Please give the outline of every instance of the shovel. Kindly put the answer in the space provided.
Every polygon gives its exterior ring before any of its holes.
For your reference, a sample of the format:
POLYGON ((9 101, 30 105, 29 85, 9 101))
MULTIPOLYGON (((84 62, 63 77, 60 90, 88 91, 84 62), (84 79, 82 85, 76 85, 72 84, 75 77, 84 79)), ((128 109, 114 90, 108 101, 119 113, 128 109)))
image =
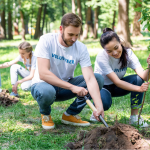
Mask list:
MULTIPOLYGON (((79 99, 85 100, 88 105, 92 110, 93 111, 97 111, 97 109, 95 107, 88 98, 87 96, 81 97, 78 96, 78 100, 79 99)), ((107 123, 105 121, 101 115, 98 116, 99 118, 105 126, 106 127, 108 128, 109 127, 107 123)))

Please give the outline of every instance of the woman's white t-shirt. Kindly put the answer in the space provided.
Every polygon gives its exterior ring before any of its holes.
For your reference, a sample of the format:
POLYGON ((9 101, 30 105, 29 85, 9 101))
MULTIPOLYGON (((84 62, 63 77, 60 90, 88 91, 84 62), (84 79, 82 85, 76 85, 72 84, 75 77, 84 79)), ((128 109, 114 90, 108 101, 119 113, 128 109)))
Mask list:
MULTIPOLYGON (((31 68, 31 70, 35 70, 36 66, 36 57, 32 51, 31 65, 30 63, 30 59, 26 59, 26 63, 24 64, 29 71, 30 66, 31 68)), ((20 56, 22 55, 20 55, 14 60, 19 61, 24 63, 24 59, 20 56)))
POLYGON ((94 72, 97 73, 101 74, 103 76, 104 80, 104 85, 109 85, 114 83, 106 76, 112 72, 116 72, 115 73, 118 77, 119 79, 123 78, 124 74, 125 75, 127 68, 128 67, 133 69, 133 70, 141 66, 141 65, 138 59, 131 49, 127 49, 127 55, 128 53, 127 62, 127 67, 120 69, 121 63, 119 63, 119 60, 121 59, 115 59, 115 58, 108 55, 105 50, 104 50, 100 52, 99 53, 96 58, 94 72))

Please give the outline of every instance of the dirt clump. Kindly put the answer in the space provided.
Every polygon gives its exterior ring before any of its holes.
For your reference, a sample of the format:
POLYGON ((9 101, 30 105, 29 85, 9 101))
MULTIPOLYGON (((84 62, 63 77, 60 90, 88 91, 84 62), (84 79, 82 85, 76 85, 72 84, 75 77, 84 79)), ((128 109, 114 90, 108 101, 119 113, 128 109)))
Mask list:
POLYGON ((2 90, 2 92, 0 92, 0 107, 2 105, 3 106, 7 106, 17 103, 19 100, 19 98, 14 96, 10 96, 10 94, 8 90, 2 90))
POLYGON ((77 141, 69 143, 65 146, 68 149, 79 149, 77 150, 86 149, 93 149, 91 150, 98 149, 143 149, 150 149, 150 143, 144 139, 140 133, 133 127, 129 125, 117 123, 113 126, 108 128, 104 127, 98 127, 93 130, 86 132, 82 131, 79 135, 77 141))

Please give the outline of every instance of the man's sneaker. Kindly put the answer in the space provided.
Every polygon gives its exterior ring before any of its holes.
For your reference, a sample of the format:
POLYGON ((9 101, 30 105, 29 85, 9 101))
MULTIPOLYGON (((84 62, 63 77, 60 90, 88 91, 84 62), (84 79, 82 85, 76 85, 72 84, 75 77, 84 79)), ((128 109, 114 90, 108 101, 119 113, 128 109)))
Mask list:
POLYGON ((80 117, 77 115, 71 115, 67 116, 64 114, 63 113, 62 120, 61 119, 62 123, 71 125, 80 126, 89 126, 90 124, 90 123, 86 121, 82 121, 80 117))
POLYGON ((42 120, 42 127, 47 130, 50 129, 54 129, 55 125, 53 121, 52 120, 50 115, 45 115, 41 114, 42 120))
MULTIPOLYGON (((134 125, 138 125, 138 115, 131 115, 130 118, 130 122, 129 123, 134 125)), ((146 121, 143 121, 145 120, 141 117, 140 116, 139 123, 140 127, 148 127, 149 126, 146 121)))
POLYGON ((19 97, 19 95, 13 92, 11 92, 10 95, 11 96, 19 97))
POLYGON ((98 121, 94 116, 92 111, 92 114, 90 118, 90 121, 93 122, 98 122, 98 121))

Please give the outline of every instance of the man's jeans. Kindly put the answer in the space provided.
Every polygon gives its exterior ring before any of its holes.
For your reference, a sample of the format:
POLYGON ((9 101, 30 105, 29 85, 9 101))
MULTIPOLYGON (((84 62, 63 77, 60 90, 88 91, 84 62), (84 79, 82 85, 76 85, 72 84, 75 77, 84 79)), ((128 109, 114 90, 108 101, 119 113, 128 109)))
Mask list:
MULTIPOLYGON (((128 91, 120 88, 118 87, 114 84, 110 85, 104 85, 101 91, 100 91, 103 104, 104 109, 105 111, 109 109, 110 108, 112 103, 112 98, 110 97, 118 97, 126 95, 130 93, 131 93, 130 99, 131 103, 131 108, 133 109, 137 109, 141 107, 141 105, 143 97, 143 93, 139 92, 128 91)), ((121 80, 125 81, 134 85, 140 86, 144 83, 143 79, 142 79, 137 75, 129 75, 131 76, 127 76, 121 79, 121 80)))
MULTIPOLYGON (((51 106, 54 102, 55 101, 63 101, 68 100, 72 98, 76 97, 76 94, 72 93, 72 91, 70 90, 64 89, 54 86, 51 85, 45 82, 39 82, 41 83, 36 83, 32 85, 31 89, 31 93, 34 99, 38 102, 40 109, 40 113, 45 115, 49 115, 51 112, 51 106)), ((86 101, 82 100, 80 100, 76 98, 74 102, 71 104, 67 110, 67 113, 71 115, 76 115, 80 113, 86 104, 86 101)), ((75 77, 69 80, 68 82, 72 84, 77 86, 86 88, 87 86, 85 81, 83 75, 82 75, 75 77)), ((100 74, 96 74, 96 73, 94 74, 98 83, 99 87, 99 89, 102 89, 104 81, 102 76, 100 74)))

